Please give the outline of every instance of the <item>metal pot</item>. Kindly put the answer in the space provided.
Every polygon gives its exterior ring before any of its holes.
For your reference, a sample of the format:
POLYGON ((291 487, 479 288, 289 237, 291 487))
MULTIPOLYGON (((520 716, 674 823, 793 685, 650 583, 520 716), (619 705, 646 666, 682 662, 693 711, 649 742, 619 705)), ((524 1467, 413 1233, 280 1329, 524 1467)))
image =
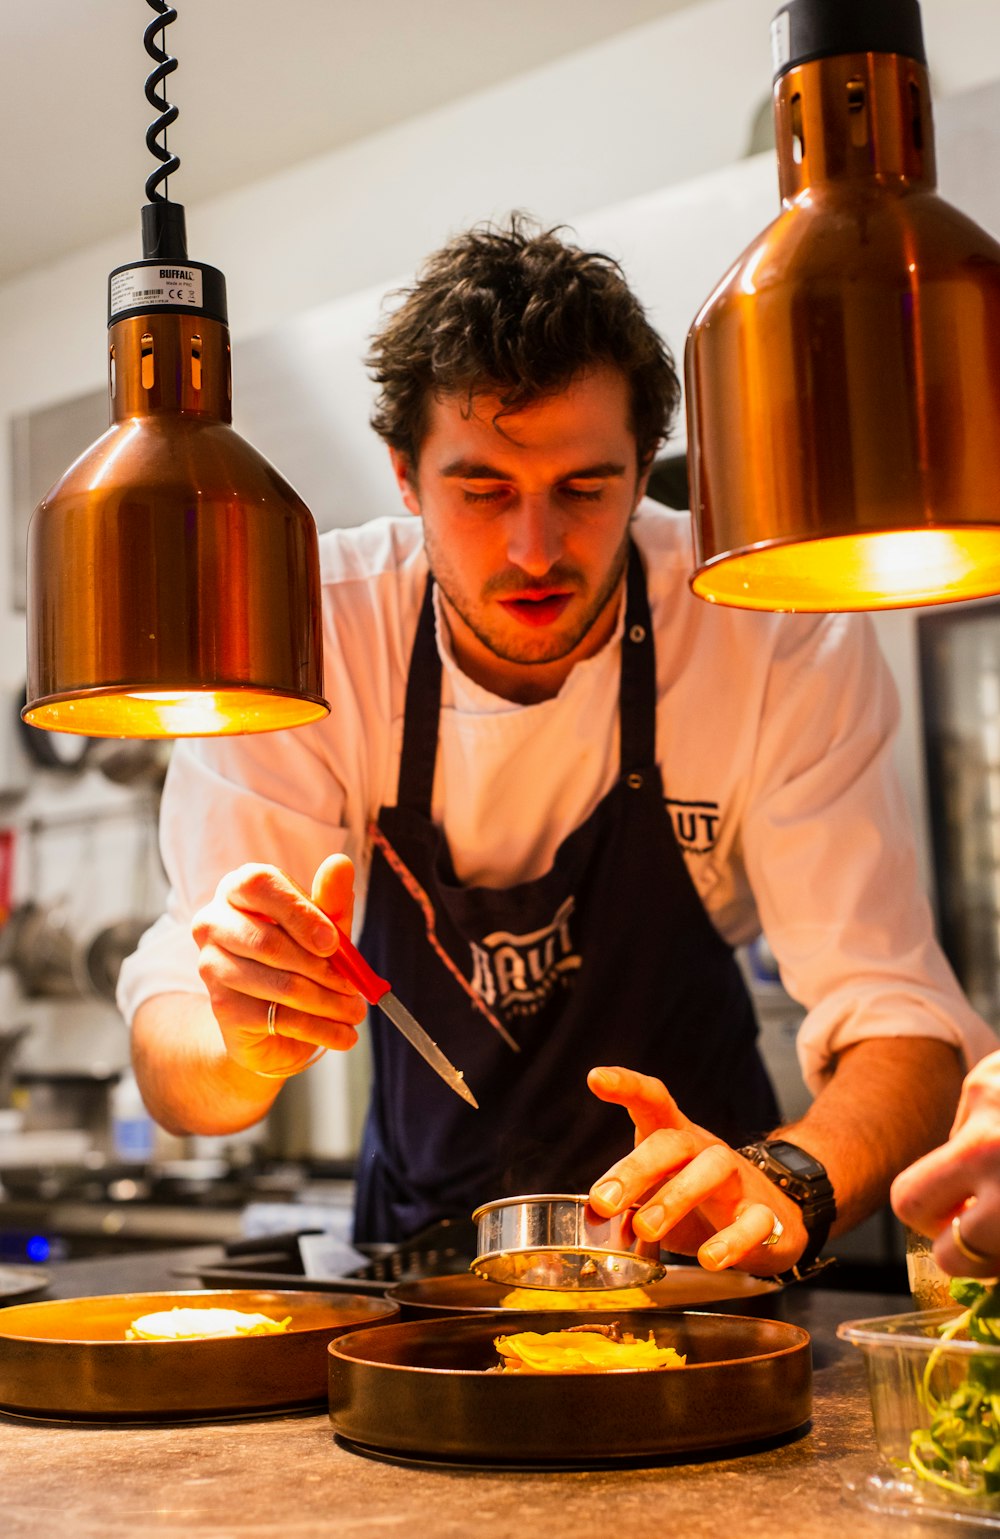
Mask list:
POLYGON ((640 1240, 632 1231, 632 1209, 608 1219, 593 1211, 586 1195, 542 1194, 503 1199, 480 1206, 472 1216, 477 1226, 477 1255, 472 1269, 479 1276, 495 1282, 544 1289, 613 1289, 641 1285, 665 1275, 658 1245, 640 1240))
POLYGON ((64 908, 54 905, 40 905, 29 901, 18 906, 0 932, 0 965, 13 969, 27 997, 85 998, 95 995, 113 1002, 120 967, 154 920, 146 917, 129 917, 110 924, 85 941, 71 929, 64 908))

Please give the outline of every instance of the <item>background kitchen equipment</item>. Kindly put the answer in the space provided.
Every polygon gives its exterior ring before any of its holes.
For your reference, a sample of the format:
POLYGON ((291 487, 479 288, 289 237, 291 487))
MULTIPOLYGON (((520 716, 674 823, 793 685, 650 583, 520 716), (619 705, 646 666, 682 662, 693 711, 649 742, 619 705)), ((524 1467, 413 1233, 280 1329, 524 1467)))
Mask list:
POLYGON ((29 1028, 26 1024, 0 1026, 0 1111, 8 1107, 11 1099, 17 1052, 22 1042, 28 1034, 29 1028))
MULTIPOLYGON (((81 998, 95 994, 113 1003, 119 968, 159 910, 159 892, 153 893, 154 875, 159 873, 156 833, 159 793, 167 766, 162 746, 141 742, 121 744, 112 742, 100 761, 118 784, 138 784, 151 794, 125 809, 93 810, 30 819, 17 832, 23 848, 25 886, 31 895, 45 891, 45 842, 58 836, 75 835, 73 863, 61 869, 62 893, 53 899, 30 896, 12 907, 0 931, 0 966, 12 969, 26 997, 81 998), (124 914, 112 922, 94 925, 91 874, 94 864, 94 847, 110 817, 119 821, 123 816, 137 823, 139 836, 134 842, 130 871, 126 873, 124 914)), ((38 737, 60 736, 26 729, 38 737)))
POLYGON ((939 932, 950 961, 976 1009, 995 1026, 1000 1024, 1000 603, 993 600, 922 615, 917 620, 925 755, 939 932))

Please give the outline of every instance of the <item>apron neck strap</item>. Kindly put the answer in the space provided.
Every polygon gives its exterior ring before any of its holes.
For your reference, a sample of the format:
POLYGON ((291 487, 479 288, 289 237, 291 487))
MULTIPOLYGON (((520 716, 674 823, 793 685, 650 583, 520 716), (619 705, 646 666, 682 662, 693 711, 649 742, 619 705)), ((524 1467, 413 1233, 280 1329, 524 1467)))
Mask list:
POLYGON ((406 694, 403 738, 397 801, 399 806, 410 808, 429 817, 439 729, 441 683, 441 661, 437 645, 433 577, 428 573, 410 664, 406 694))
MULTIPOLYGON (((398 804, 430 817, 433 778, 438 744, 442 669, 436 636, 433 578, 429 573, 417 627, 407 683, 402 750, 397 799, 398 804)), ((621 774, 642 770, 655 763, 656 684, 655 673, 655 652, 644 569, 635 541, 629 540, 625 624, 621 647, 620 721, 621 729, 621 774)))
POLYGON ((645 574, 637 545, 630 539, 627 578, 625 623, 621 646, 620 727, 621 740, 620 767, 622 775, 649 769, 656 761, 656 681, 655 650, 645 574))

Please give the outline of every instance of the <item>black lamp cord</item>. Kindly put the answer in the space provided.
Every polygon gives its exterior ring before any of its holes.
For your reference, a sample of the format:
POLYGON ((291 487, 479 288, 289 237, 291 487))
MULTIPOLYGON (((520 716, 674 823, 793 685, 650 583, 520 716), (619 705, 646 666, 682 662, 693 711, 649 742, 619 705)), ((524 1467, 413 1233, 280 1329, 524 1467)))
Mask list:
POLYGON ((142 210, 143 258, 175 263, 187 261, 184 206, 172 202, 159 188, 180 166, 180 158, 166 147, 167 130, 177 121, 179 109, 168 101, 161 88, 164 81, 177 67, 177 60, 166 52, 162 44, 165 28, 177 19, 177 10, 166 0, 147 0, 147 5, 158 14, 145 28, 143 39, 145 50, 156 65, 145 81, 145 96, 159 114, 146 131, 147 149, 161 163, 149 175, 145 184, 147 203, 142 210))

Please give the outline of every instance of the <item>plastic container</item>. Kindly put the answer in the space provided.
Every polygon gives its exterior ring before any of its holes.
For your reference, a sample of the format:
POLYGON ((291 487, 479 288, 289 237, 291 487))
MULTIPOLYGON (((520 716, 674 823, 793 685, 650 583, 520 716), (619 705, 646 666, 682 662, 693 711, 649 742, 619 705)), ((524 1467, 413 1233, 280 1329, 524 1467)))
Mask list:
POLYGON ((128 1163, 148 1163, 153 1157, 155 1133, 153 1121, 143 1101, 133 1072, 126 1068, 111 1094, 111 1116, 113 1149, 116 1159, 128 1163))
POLYGON ((869 1509, 900 1517, 936 1518, 986 1528, 1000 1528, 1000 1471, 996 1477, 996 1491, 985 1489, 994 1479, 978 1476, 972 1463, 956 1450, 971 1446, 964 1432, 956 1434, 948 1449, 945 1469, 937 1468, 929 1433, 957 1396, 962 1428, 982 1424, 980 1453, 993 1443, 992 1426, 997 1425, 996 1446, 1000 1449, 1000 1418, 995 1417, 984 1392, 984 1420, 968 1411, 968 1396, 985 1387, 1000 1397, 1000 1342, 994 1347, 962 1338, 942 1341, 942 1332, 964 1312, 954 1304, 949 1308, 845 1322, 838 1327, 838 1336, 860 1349, 864 1357, 880 1463, 852 1470, 845 1481, 851 1495, 869 1509))

